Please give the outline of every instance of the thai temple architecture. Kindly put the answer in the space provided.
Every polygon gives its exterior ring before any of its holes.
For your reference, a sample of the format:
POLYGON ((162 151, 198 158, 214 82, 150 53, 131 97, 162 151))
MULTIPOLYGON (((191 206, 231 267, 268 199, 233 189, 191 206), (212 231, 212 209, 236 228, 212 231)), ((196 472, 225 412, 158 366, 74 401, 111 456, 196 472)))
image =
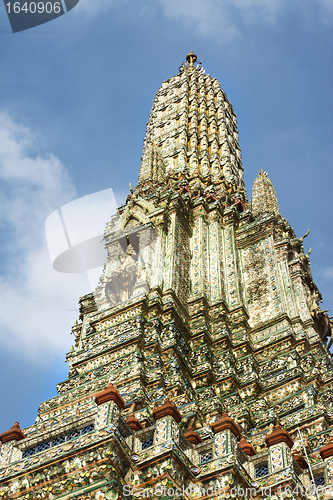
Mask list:
POLYGON ((266 172, 260 171, 253 185, 251 201, 246 194, 235 112, 217 80, 205 73, 191 51, 177 75, 164 82, 156 94, 147 126, 138 184, 105 227, 105 240, 108 256, 96 292, 80 297, 80 317, 72 329, 76 344, 67 355, 69 377, 57 385, 57 396, 40 403, 35 423, 22 431, 17 423, 0 435, 0 498, 27 500, 86 500, 155 498, 168 499, 333 499, 333 365, 330 350, 332 323, 326 312, 320 309, 321 296, 311 274, 309 256, 303 249, 304 236, 299 239, 280 212, 275 190, 266 172))

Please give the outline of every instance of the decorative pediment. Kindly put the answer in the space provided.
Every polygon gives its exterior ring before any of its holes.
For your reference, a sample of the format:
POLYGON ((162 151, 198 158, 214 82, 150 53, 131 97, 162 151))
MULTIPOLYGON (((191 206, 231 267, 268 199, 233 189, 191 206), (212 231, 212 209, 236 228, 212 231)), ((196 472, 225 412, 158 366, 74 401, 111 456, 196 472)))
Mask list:
POLYGON ((124 229, 130 227, 132 227, 140 225, 145 225, 150 223, 150 219, 141 211, 136 210, 132 210, 134 211, 126 216, 126 219, 122 221, 124 225, 124 229))
POLYGON ((121 216, 121 224, 124 229, 130 225, 130 227, 137 225, 145 225, 150 223, 150 218, 146 214, 151 213, 157 209, 153 204, 141 198, 137 198, 134 194, 132 198, 128 203, 124 211, 121 216), (136 224, 132 221, 137 221, 138 224, 136 224))

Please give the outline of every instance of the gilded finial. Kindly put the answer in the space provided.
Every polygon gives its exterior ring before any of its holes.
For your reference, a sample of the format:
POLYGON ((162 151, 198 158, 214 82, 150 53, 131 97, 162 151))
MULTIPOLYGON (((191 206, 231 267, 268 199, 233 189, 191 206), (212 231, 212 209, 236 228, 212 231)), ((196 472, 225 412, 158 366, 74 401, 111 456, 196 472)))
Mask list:
POLYGON ((186 62, 188 63, 188 67, 191 68, 193 68, 194 63, 197 61, 197 56, 191 51, 186 57, 186 62))

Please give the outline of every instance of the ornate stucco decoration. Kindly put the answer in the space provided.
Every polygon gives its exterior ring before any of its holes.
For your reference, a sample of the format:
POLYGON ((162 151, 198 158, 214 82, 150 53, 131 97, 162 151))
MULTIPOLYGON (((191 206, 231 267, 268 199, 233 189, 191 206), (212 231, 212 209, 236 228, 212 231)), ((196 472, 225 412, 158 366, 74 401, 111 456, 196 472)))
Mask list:
POLYGON ((124 229, 129 225, 130 220, 137 221, 132 225, 143 224, 150 224, 151 222, 150 217, 146 216, 156 210, 156 207, 150 202, 138 196, 134 193, 132 193, 124 211, 122 213, 119 222, 120 226, 124 229))

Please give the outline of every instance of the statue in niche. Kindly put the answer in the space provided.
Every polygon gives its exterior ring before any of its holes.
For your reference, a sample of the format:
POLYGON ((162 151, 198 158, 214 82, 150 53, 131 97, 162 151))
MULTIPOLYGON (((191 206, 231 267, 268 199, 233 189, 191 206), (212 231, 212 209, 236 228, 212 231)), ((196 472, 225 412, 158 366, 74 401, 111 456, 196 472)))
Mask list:
POLYGON ((309 256, 311 253, 311 247, 306 255, 302 252, 299 254, 299 258, 302 265, 307 275, 311 282, 312 284, 312 276, 310 268, 310 261, 309 256))
POLYGON ((333 342, 333 317, 329 317, 327 314, 327 310, 324 311, 320 309, 319 302, 321 301, 321 297, 320 292, 316 289, 311 290, 308 288, 307 290, 310 313, 313 319, 315 326, 316 331, 318 332, 323 342, 328 342, 328 349, 332 346, 333 342))
POLYGON ((295 259, 297 259, 301 253, 302 254, 304 255, 303 242, 310 232, 310 230, 308 230, 306 234, 301 238, 294 238, 290 240, 290 244, 292 249, 293 254, 292 258, 295 259))
POLYGON ((304 252, 303 241, 309 235, 310 230, 308 230, 306 234, 301 238, 294 238, 290 240, 291 249, 291 258, 296 259, 298 258, 303 268, 310 283, 310 287, 314 289, 314 284, 312 280, 312 276, 310 268, 310 261, 309 256, 311 253, 311 247, 306 255, 304 252))
POLYGON ((133 293, 134 287, 138 273, 137 264, 133 257, 136 254, 131 244, 129 244, 125 253, 121 252, 118 255, 120 265, 110 276, 105 286, 105 293, 112 305, 128 300, 133 293))

